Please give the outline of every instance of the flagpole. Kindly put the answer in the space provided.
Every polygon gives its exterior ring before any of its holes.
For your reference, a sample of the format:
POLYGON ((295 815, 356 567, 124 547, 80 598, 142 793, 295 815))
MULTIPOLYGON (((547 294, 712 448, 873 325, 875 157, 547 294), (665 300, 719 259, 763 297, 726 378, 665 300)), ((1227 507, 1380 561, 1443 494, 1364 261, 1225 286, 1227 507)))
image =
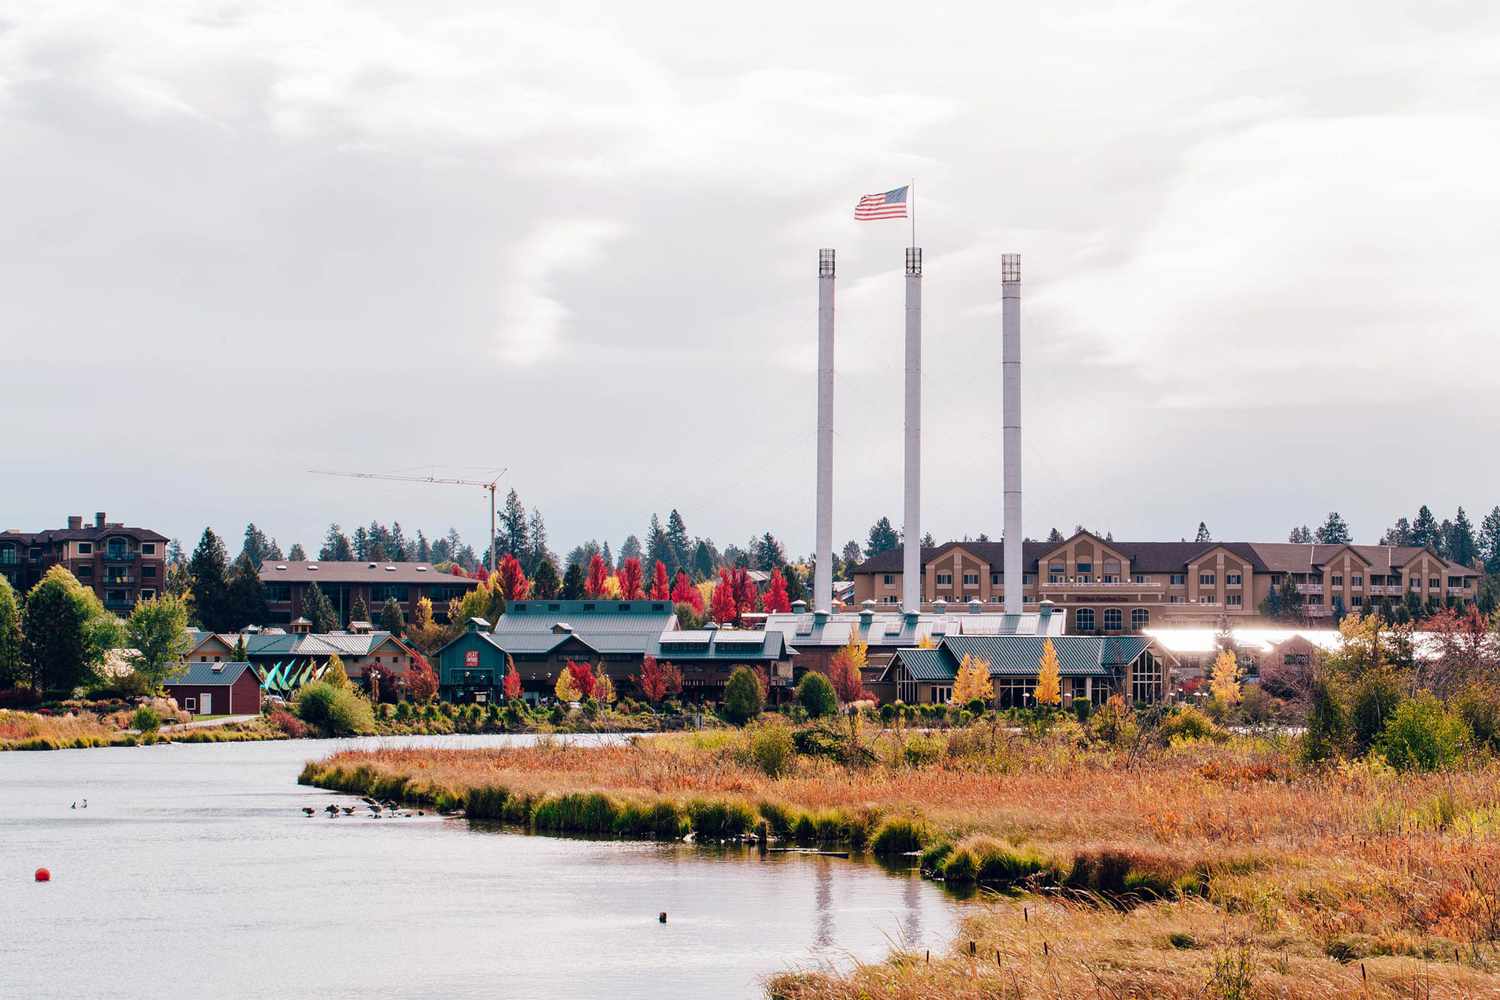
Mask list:
POLYGON ((911 246, 916 247, 915 226, 916 219, 915 198, 915 185, 914 178, 909 181, 909 195, 911 214, 911 246))

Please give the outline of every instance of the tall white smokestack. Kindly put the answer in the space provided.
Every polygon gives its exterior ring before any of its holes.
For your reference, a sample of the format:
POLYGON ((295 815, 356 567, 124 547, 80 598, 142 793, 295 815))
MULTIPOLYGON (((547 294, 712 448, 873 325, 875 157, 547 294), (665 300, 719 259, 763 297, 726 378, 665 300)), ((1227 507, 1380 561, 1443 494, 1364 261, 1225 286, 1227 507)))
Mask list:
POLYGON ((830 611, 832 604, 833 563, 832 544, 832 485, 834 337, 835 255, 834 249, 820 249, 819 254, 818 289, 818 376, 816 457, 817 461, 815 548, 814 611, 830 611))
POLYGON ((1003 570, 1004 609, 1007 614, 1019 614, 1023 611, 1021 437, 1020 254, 1002 254, 1002 340, 1003 412, 1003 512, 1004 523, 1003 570))
POLYGON ((903 604, 905 612, 914 613, 920 611, 921 587, 920 467, 921 463, 921 248, 911 247, 905 253, 906 292, 905 317, 905 467, 903 574, 903 604))

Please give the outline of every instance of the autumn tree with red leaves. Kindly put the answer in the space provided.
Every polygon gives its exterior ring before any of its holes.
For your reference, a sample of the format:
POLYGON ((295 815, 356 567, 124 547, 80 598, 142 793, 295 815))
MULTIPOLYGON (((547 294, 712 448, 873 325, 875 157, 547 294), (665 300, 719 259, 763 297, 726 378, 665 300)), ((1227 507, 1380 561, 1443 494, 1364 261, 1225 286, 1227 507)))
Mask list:
POLYGON ((752 613, 758 610, 759 594, 754 581, 750 578, 748 570, 743 567, 736 567, 733 572, 732 581, 733 592, 736 602, 738 615, 752 613))
POLYGON ((651 704, 656 705, 669 696, 679 693, 682 689, 682 674, 671 662, 659 663, 655 657, 648 655, 644 657, 640 674, 633 679, 643 694, 651 704))
POLYGON ((702 594, 693 584, 686 571, 679 569, 670 596, 673 603, 689 603, 697 614, 702 614, 704 605, 702 594))
POLYGON ((729 570, 725 568, 720 570, 720 578, 713 591, 710 604, 710 612, 713 620, 721 625, 738 622, 740 613, 734 580, 729 570))
POLYGON ((488 569, 483 565, 476 567, 474 578, 483 583, 488 583, 490 576, 488 569))
POLYGON ((596 598, 603 594, 609 574, 609 568, 600 554, 595 553, 591 560, 584 589, 585 597, 596 598))
POLYGON ((667 567, 663 561, 656 560, 653 581, 649 595, 652 600, 667 600, 670 595, 670 588, 667 567))
POLYGON ((506 601, 523 600, 530 596, 531 582, 527 578, 522 567, 514 555, 508 553, 501 558, 498 570, 500 590, 506 601))
POLYGON ((644 597, 643 580, 643 572, 640 559, 636 557, 630 557, 625 560, 618 573, 621 600, 637 600, 644 597))
POLYGON ((522 694, 522 682, 517 668, 511 656, 507 653, 506 658, 507 671, 503 683, 503 692, 506 700, 515 700, 520 698, 522 694))
POLYGON ((781 570, 778 568, 773 570, 762 602, 764 611, 770 613, 783 613, 790 612, 791 608, 786 582, 781 570))
POLYGON ((595 689, 595 675, 589 664, 567 660, 566 670, 571 674, 574 686, 578 692, 581 700, 592 697, 595 689))
POLYGON ((419 653, 414 653, 411 664, 406 672, 404 680, 408 695, 415 702, 424 703, 430 701, 436 696, 439 685, 437 676, 426 658, 419 653))

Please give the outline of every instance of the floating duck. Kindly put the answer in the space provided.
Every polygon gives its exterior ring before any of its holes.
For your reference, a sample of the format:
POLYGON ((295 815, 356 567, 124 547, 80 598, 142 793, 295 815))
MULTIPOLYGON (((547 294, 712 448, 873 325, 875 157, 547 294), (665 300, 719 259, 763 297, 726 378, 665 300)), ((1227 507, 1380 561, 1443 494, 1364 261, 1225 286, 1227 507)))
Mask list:
POLYGON ((351 815, 355 812, 355 807, 351 806, 345 806, 341 808, 345 815, 351 815))
POLYGON ((306 816, 310 817, 314 815, 315 811, 312 807, 302 807, 302 811, 306 816))
POLYGON ((338 806, 331 803, 325 807, 324 811, 331 817, 336 817, 338 813, 338 806))

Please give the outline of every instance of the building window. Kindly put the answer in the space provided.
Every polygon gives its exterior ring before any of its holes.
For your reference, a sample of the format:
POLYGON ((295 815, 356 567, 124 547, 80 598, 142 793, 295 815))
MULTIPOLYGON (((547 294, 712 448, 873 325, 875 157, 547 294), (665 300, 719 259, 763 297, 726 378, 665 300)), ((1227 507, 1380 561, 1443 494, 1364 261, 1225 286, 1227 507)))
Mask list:
POLYGON ((951 586, 953 577, 951 572, 940 572, 936 574, 936 584, 942 586, 951 586))
POLYGON ((1092 561, 1088 562, 1080 562, 1076 563, 1076 573, 1081 576, 1092 573, 1092 561))
POLYGON ((1160 699, 1162 673, 1160 663, 1148 652, 1142 654, 1134 663, 1132 669, 1132 699, 1137 702, 1154 702, 1160 699))
POLYGON ((1362 587, 1364 584, 1364 579, 1363 575, 1351 575, 1351 585, 1357 587, 1362 587))
POLYGON ((1452 577, 1451 575, 1448 579, 1448 587, 1451 589, 1459 589, 1463 586, 1461 577, 1452 577))
POLYGON ((191 712, 196 711, 197 705, 197 698, 189 696, 184 698, 183 703, 183 710, 191 712))
POLYGON ((1150 622, 1149 609, 1137 608, 1132 610, 1131 621, 1131 626, 1133 630, 1139 631, 1148 627, 1150 622))
POLYGON ((1231 585, 1233 586, 1242 585, 1242 574, 1238 573, 1226 573, 1226 585, 1231 585))
POLYGON ((140 598, 142 601, 153 600, 156 595, 155 591, 152 589, 142 589, 140 592, 140 598))
POLYGON ((156 554, 156 543, 142 543, 140 549, 142 556, 149 556, 156 554))
POLYGON ((995 684, 996 702, 1000 708, 1025 707, 1034 700, 1034 693, 1036 685, 1036 678, 1007 677, 999 679, 995 684))
POLYGON ((883 603, 892 604, 898 604, 900 599, 898 595, 884 595, 881 599, 883 603))
POLYGON ((1217 604, 1216 595, 1212 593, 1207 593, 1199 595, 1199 604, 1217 604))
POLYGON ((289 583, 268 583, 263 585, 264 598, 270 603, 289 602, 291 586, 289 583))
POLYGON ((76 577, 80 580, 92 580, 93 576, 93 564, 83 565, 78 566, 75 572, 76 577))
POLYGON ((1133 581, 1136 584, 1145 584, 1148 582, 1146 574, 1134 574, 1133 581))
POLYGON ((1183 595, 1169 595, 1169 603, 1174 604, 1186 604, 1186 597, 1183 595))
POLYGON ((1120 582, 1118 574, 1113 574, 1105 573, 1100 576, 1099 582, 1111 584, 1116 584, 1120 582))
POLYGON ((77 545, 77 551, 79 555, 91 555, 93 550, 92 543, 88 542, 79 542, 77 545))
POLYGON ((932 695, 933 703, 945 703, 951 700, 952 696, 952 686, 934 686, 932 689, 932 695))
POLYGON ((1431 578, 1429 581, 1429 589, 1435 590, 1440 589, 1440 578, 1431 578))
POLYGON ((1095 614, 1093 609, 1089 608, 1080 608, 1075 613, 1075 625, 1079 631, 1087 632, 1095 630, 1095 614))
POLYGON ((999 586, 1001 583, 1001 573, 991 573, 991 582, 992 586, 999 586))
POLYGON ((154 565, 143 565, 141 568, 141 574, 143 579, 156 579, 158 567, 154 565))
POLYGON ((1105 630, 1120 630, 1123 626, 1123 616, 1121 610, 1117 608, 1109 608, 1104 611, 1103 618, 1104 626, 1105 630))
POLYGON ((1331 586, 1339 587, 1343 585, 1343 576, 1340 574, 1331 575, 1331 586))
POLYGON ((963 573, 963 586, 978 586, 979 582, 979 575, 976 573, 963 573))
POLYGON ((1186 574, 1181 574, 1175 573, 1170 575, 1170 584, 1176 586, 1183 586, 1186 582, 1186 574))
POLYGON ((883 582, 885 585, 889 585, 893 584, 893 574, 883 574, 883 582))
POLYGON ((1241 607, 1243 604, 1243 594, 1227 594, 1225 602, 1226 606, 1241 607))
POLYGON ((1213 586, 1216 582, 1216 574, 1212 573, 1200 573, 1200 586, 1213 586))
POLYGON ((1356 594, 1351 597, 1352 607, 1362 607, 1364 602, 1364 595, 1356 594))

